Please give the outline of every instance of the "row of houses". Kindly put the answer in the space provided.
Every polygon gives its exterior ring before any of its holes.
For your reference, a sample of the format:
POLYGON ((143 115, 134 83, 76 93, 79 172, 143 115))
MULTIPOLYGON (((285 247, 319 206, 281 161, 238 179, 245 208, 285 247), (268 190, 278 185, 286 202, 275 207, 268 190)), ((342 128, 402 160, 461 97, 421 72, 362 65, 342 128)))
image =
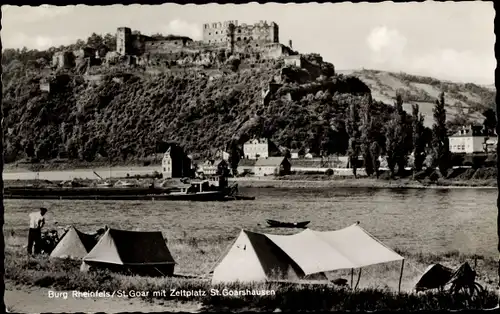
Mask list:
POLYGON ((297 159, 301 158, 310 159, 317 157, 306 149, 288 149, 287 147, 275 145, 271 140, 264 138, 259 139, 252 139, 243 144, 243 159, 253 159, 284 156, 285 156, 288 151, 290 156, 286 156, 290 159, 297 159))
MULTIPOLYGON (((254 159, 250 159, 244 158, 240 159, 237 169, 238 174, 248 173, 257 176, 268 176, 278 174, 287 175, 292 171, 309 171, 313 170, 320 171, 337 168, 349 168, 349 164, 348 157, 310 158, 312 159, 292 159, 285 156, 272 156, 270 157, 258 157, 254 159)), ((225 173, 228 174, 232 171, 229 161, 229 154, 223 151, 217 151, 215 158, 203 161, 199 161, 193 160, 191 156, 182 154, 174 149, 169 148, 162 158, 162 171, 163 178, 177 178, 197 176, 209 177, 225 173)))
MULTIPOLYGON (((292 171, 307 171, 316 170, 320 171, 329 169, 350 168, 349 159, 345 156, 318 157, 305 150, 290 150, 284 147, 279 147, 267 139, 252 139, 243 144, 243 157, 239 162, 237 169, 238 173, 251 173, 256 176, 266 176, 278 173, 286 174, 292 171)), ((219 173, 229 172, 230 166, 228 153, 220 150, 215 154, 215 158, 203 161, 194 161, 191 156, 185 154, 180 148, 173 146, 163 155, 162 166, 162 173, 164 178, 171 178, 186 177, 196 175, 213 176, 219 173)), ((457 154, 489 153, 496 150, 498 140, 497 136, 489 136, 485 134, 480 126, 473 126, 469 125, 461 128, 449 138, 451 152, 457 154)), ((386 161, 381 159, 381 167, 386 161)))
MULTIPOLYGON (((487 153, 495 151, 497 148, 498 138, 495 134, 493 136, 486 134, 482 126, 467 125, 460 128, 456 133, 449 137, 450 150, 452 153, 461 154, 487 153)), ((243 148, 244 154, 244 158, 249 159, 254 159, 280 156, 284 154, 284 150, 290 152, 289 158, 294 159, 304 158, 311 159, 318 156, 315 156, 306 150, 289 150, 284 147, 278 147, 269 140, 267 139, 252 139, 244 144, 243 148)))
MULTIPOLYGON (((313 155, 307 151, 289 150, 290 155, 286 156, 287 149, 283 147, 278 147, 271 141, 267 139, 252 139, 243 144, 243 156, 238 165, 238 173, 250 172, 257 176, 273 175, 277 172, 285 174, 291 172, 291 159, 296 164, 296 168, 319 168, 323 167, 330 168, 347 166, 347 157, 338 157, 340 159, 330 164, 323 159, 315 159, 313 155), (307 160, 306 164, 301 163, 301 159, 307 160), (346 160, 338 162, 341 158, 346 160)), ((219 173, 227 172, 230 168, 229 161, 229 153, 221 150, 216 152, 214 158, 202 161, 193 160, 192 156, 188 155, 178 146, 172 145, 164 154, 162 160, 162 174, 164 178, 172 178, 189 177, 195 175, 213 176, 219 173)))
POLYGON ((171 145, 164 154, 162 160, 161 171, 163 178, 175 178, 192 177, 198 174, 198 175, 202 173, 206 176, 213 176, 218 173, 222 173, 229 170, 229 154, 220 150, 216 154, 216 158, 203 161, 202 162, 194 160, 192 156, 184 152, 183 149, 176 145, 171 145))

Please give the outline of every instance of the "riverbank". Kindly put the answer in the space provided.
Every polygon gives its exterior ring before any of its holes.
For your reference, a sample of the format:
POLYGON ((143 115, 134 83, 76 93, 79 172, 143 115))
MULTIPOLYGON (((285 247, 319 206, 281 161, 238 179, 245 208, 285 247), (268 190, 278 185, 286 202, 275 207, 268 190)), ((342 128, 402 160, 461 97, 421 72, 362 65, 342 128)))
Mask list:
MULTIPOLYGON (((483 307, 490 308, 496 306, 497 298, 495 290, 497 264, 494 259, 476 255, 466 255, 454 252, 445 253, 440 255, 419 253, 397 250, 406 260, 401 294, 397 293, 399 273, 399 263, 377 265, 364 268, 359 287, 354 291, 329 284, 323 285, 288 283, 270 283, 211 285, 209 276, 202 272, 212 265, 205 265, 208 257, 198 258, 190 256, 193 272, 199 278, 173 277, 165 277, 155 278, 120 275, 104 271, 85 273, 79 272, 80 261, 52 259, 45 257, 27 258, 21 248, 11 245, 18 242, 11 238, 7 241, 5 265, 5 278, 9 284, 6 298, 7 306, 16 311, 41 312, 67 311, 74 312, 85 306, 92 308, 102 306, 106 308, 106 312, 121 312, 128 305, 130 310, 142 306, 150 310, 187 311, 240 311, 244 310, 259 311, 273 311, 279 307, 282 311, 293 310, 413 310, 470 309, 483 307), (469 262, 473 268, 477 260, 478 282, 487 289, 482 304, 473 302, 466 304, 464 297, 453 297, 448 293, 429 292, 416 294, 411 290, 428 264, 439 263, 455 269, 463 262, 469 262), (99 291, 104 292, 121 291, 126 297, 83 299, 53 300, 44 307, 34 305, 42 300, 47 300, 48 290, 61 292, 76 291, 99 291), (248 289, 255 291, 273 291, 273 295, 236 297, 211 295, 212 288, 221 291, 242 291, 248 289), (153 292, 158 290, 174 291, 204 291, 203 295, 195 296, 171 295, 153 296, 153 292), (133 292, 149 292, 147 297, 138 297, 133 292), (20 294, 15 293, 16 286, 20 294), (29 303, 35 307, 29 309, 29 303), (22 294, 23 302, 19 299, 22 294)), ((186 252, 200 251, 200 247, 195 243, 169 243, 169 246, 183 245, 186 252)), ((340 271, 328 275, 330 279, 339 278, 349 279, 349 271, 340 271)), ((219 250, 202 247, 206 255, 220 254, 219 250)), ((213 255, 209 260, 216 260, 218 256, 213 255)), ((214 248, 218 243, 210 243, 214 248)), ((180 256, 180 260, 187 260, 180 256)))
MULTIPOLYGON (((382 171, 379 179, 366 177, 361 170, 358 178, 354 178, 350 169, 331 175, 316 173, 305 173, 299 172, 289 175, 277 177, 272 176, 260 177, 244 177, 230 178, 230 181, 237 182, 242 187, 269 187, 282 188, 323 187, 406 188, 497 188, 497 168, 481 168, 477 169, 465 168, 453 168, 444 178, 436 171, 418 173, 414 177, 410 170, 402 177, 392 179, 387 171, 382 171)), ((146 166, 140 166, 136 165, 107 167, 95 163, 79 164, 80 168, 76 168, 71 164, 60 164, 61 168, 50 170, 44 168, 39 171, 35 172, 27 168, 8 166, 2 175, 7 185, 15 181, 17 185, 34 180, 62 181, 71 180, 94 180, 102 178, 107 179, 115 179, 128 178, 133 179, 160 178, 159 167, 154 165, 146 166)))
POLYGON ((152 167, 157 169, 161 169, 161 161, 148 161, 122 162, 113 162, 111 163, 107 161, 84 162, 78 161, 69 162, 65 161, 59 161, 55 160, 55 161, 39 163, 33 163, 19 162, 4 164, 4 172, 26 172, 49 171, 66 171, 81 170, 102 169, 117 168, 119 169, 152 167))
POLYGON ((258 178, 232 178, 228 181, 238 183, 239 187, 258 188, 327 188, 331 187, 354 188, 375 188, 416 189, 443 189, 474 188, 497 189, 497 181, 493 179, 468 181, 450 180, 445 179, 434 182, 421 182, 406 178, 394 180, 387 180, 372 178, 334 178, 312 179, 305 176, 288 176, 281 178, 266 177, 258 178))

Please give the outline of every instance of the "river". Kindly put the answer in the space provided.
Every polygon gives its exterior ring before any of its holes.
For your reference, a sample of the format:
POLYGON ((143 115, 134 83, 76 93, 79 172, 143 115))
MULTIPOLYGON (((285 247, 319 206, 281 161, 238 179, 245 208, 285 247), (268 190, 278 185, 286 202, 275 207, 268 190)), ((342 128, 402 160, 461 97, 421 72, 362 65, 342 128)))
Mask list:
POLYGON ((39 206, 49 207, 48 221, 60 225, 74 224, 84 231, 94 231, 106 224, 115 228, 145 230, 161 230, 169 240, 190 237, 205 241, 224 243, 235 237, 241 228, 269 233, 290 233, 298 230, 283 230, 267 228, 265 219, 292 221, 310 220, 310 228, 318 230, 333 230, 346 227, 360 220, 362 227, 392 247, 417 252, 443 252, 455 250, 465 253, 474 253, 491 256, 497 256, 496 213, 497 189, 390 189, 336 188, 239 188, 243 194, 256 196, 256 201, 217 202, 201 203, 197 202, 105 201, 33 200, 5 200, 5 230, 18 230, 24 233, 27 222, 27 214, 39 206))

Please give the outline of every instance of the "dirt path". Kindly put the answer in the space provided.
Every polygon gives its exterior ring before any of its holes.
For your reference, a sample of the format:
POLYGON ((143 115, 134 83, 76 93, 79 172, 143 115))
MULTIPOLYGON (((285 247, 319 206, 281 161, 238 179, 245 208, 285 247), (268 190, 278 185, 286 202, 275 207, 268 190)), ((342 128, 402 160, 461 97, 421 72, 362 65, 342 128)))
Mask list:
POLYGON ((200 305, 194 302, 184 303, 172 301, 167 302, 155 301, 155 303, 150 303, 133 298, 129 299, 117 298, 73 298, 70 292, 67 299, 57 298, 49 298, 49 291, 55 291, 46 288, 19 286, 6 282, 6 287, 4 300, 8 310, 12 313, 39 313, 43 312, 60 313, 65 313, 78 312, 89 313, 102 312, 107 313, 130 312, 189 312, 198 312, 200 309, 200 305))

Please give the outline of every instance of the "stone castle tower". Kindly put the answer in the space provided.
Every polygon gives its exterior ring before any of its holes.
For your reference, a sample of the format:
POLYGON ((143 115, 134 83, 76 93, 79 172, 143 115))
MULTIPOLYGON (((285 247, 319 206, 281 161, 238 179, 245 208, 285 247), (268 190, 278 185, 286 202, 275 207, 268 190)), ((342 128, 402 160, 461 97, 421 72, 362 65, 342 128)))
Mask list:
POLYGON ((116 42, 116 51, 121 55, 126 55, 130 54, 131 48, 131 41, 132 33, 130 28, 126 27, 121 27, 117 29, 116 42))

